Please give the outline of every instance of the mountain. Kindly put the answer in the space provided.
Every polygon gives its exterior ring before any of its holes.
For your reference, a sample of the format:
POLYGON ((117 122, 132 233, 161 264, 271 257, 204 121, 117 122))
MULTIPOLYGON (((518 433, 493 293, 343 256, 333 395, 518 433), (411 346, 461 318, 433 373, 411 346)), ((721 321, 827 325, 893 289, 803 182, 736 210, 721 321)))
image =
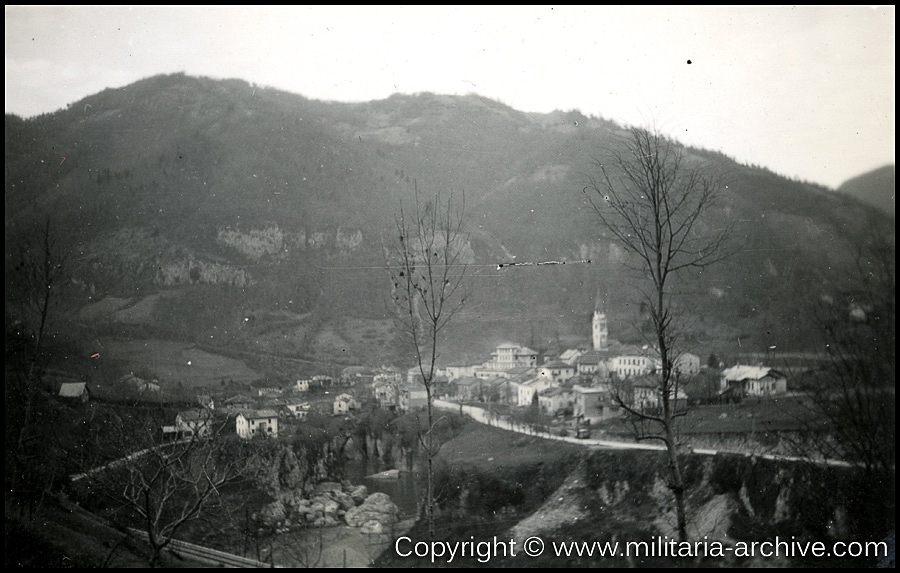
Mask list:
POLYGON ((839 186, 837 191, 852 197, 873 206, 892 217, 895 215, 895 165, 887 165, 850 179, 839 186))
MULTIPOLYGON (((452 326, 443 361, 475 360, 506 339, 541 348, 560 340, 587 339, 596 296, 604 297, 613 338, 637 341, 642 313, 634 293, 641 283, 625 269, 622 249, 599 224, 582 191, 593 154, 620 144, 623 126, 578 112, 524 113, 480 96, 394 95, 384 100, 353 104, 318 101, 237 80, 215 80, 174 73, 91 95, 61 111, 26 120, 6 114, 5 173, 7 314, 15 314, 15 294, 28 284, 16 273, 16 245, 28 246, 26 231, 49 215, 57 243, 64 245, 71 284, 65 304, 68 326, 82 338, 99 332, 187 341, 228 350, 280 354, 349 364, 374 361, 409 362, 408 348, 394 338, 383 247, 392 239, 394 219, 401 204, 411 205, 416 188, 426 200, 438 192, 464 200, 472 259, 471 301, 452 326), (497 266, 509 262, 568 261, 566 265, 497 266)), ((854 263, 853 242, 870 220, 885 218, 854 198, 738 163, 717 152, 686 148, 687 158, 724 174, 727 187, 710 220, 717 224, 734 223, 740 253, 680 285, 681 299, 692 319, 685 340, 696 353, 804 348, 814 330, 805 311, 809 303, 840 290, 854 263)))

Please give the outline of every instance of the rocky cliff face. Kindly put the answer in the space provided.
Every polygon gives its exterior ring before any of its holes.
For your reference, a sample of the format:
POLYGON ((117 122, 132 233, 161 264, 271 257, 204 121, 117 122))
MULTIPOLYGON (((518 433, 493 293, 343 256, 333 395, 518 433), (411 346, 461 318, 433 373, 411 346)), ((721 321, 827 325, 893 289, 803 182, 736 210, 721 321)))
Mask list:
MULTIPOLYGON (((683 462, 688 491, 688 541, 705 543, 709 551, 705 556, 652 553, 641 558, 592 554, 552 555, 551 543, 573 542, 589 548, 593 544, 652 543, 678 540, 673 497, 666 483, 666 458, 660 453, 603 450, 591 452, 572 469, 567 462, 525 464, 514 469, 457 468, 450 494, 441 501, 447 527, 461 520, 470 526, 453 530, 454 538, 515 539, 519 544, 536 535, 544 541, 546 552, 539 557, 516 557, 526 566, 663 566, 820 566, 840 564, 833 559, 811 559, 811 555, 739 556, 738 548, 777 538, 801 544, 821 542, 830 548, 833 541, 883 541, 893 533, 893 488, 885 484, 873 484, 862 471, 845 468, 827 468, 805 463, 777 461, 741 455, 685 456, 683 462), (722 546, 721 556, 709 549, 714 542, 722 546), (533 493, 541 494, 542 502, 533 505, 533 493)), ((852 562, 873 567, 877 560, 873 557, 852 562)))
POLYGON ((338 227, 335 232, 301 229, 296 232, 287 232, 274 224, 243 231, 229 227, 218 230, 217 243, 230 247, 251 261, 258 262, 266 258, 286 258, 294 250, 315 250, 330 247, 338 253, 346 253, 358 250, 363 242, 362 230, 349 230, 338 227))
MULTIPOLYGON (((803 463, 768 460, 746 456, 720 454, 716 456, 686 456, 685 471, 688 483, 688 534, 691 541, 721 542, 726 549, 726 558, 706 561, 715 566, 800 566, 814 563, 795 556, 736 559, 733 550, 741 542, 757 542, 779 538, 804 543, 861 540, 883 541, 891 532, 885 508, 873 511, 871 491, 862 472, 843 468, 826 468, 803 463)), ((677 539, 673 499, 665 480, 665 460, 653 454, 630 452, 598 452, 591 454, 548 499, 544 505, 508 531, 513 539, 526 539, 535 534, 547 539, 595 541, 650 541, 654 539, 677 539)))

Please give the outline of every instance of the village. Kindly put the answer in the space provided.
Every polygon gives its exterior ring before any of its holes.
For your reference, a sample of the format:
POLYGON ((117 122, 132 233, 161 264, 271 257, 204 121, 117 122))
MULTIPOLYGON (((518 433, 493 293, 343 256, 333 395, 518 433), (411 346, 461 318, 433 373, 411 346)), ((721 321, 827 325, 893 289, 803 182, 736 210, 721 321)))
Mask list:
MULTIPOLYGON (((609 337, 607 314, 598 308, 591 317, 591 344, 564 350, 557 354, 542 353, 510 341, 497 346, 486 361, 480 363, 436 366, 431 387, 433 399, 483 408, 494 415, 529 423, 546 431, 589 438, 591 426, 626 415, 626 410, 651 413, 662 407, 657 372, 662 367, 656 350, 648 345, 623 344, 609 337)), ((338 376, 316 375, 280 385, 248 386, 244 391, 231 394, 198 393, 193 407, 178 411, 173 420, 159 427, 163 440, 175 440, 195 434, 202 436, 225 424, 227 432, 248 439, 259 436, 275 438, 312 413, 348 417, 373 406, 401 414, 425 408, 428 398, 419 367, 404 369, 384 364, 378 367, 348 366, 338 376)), ((749 397, 765 399, 787 393, 787 374, 768 366, 737 364, 728 368, 702 363, 700 356, 684 351, 673 360, 673 370, 679 381, 673 388, 672 404, 677 410, 699 405, 737 402, 749 397)), ((162 385, 158 380, 145 380, 130 373, 121 377, 115 384, 132 389, 140 398, 158 395, 162 385)), ((62 381, 58 393, 61 399, 78 402, 89 401, 88 383, 75 381, 62 381)))

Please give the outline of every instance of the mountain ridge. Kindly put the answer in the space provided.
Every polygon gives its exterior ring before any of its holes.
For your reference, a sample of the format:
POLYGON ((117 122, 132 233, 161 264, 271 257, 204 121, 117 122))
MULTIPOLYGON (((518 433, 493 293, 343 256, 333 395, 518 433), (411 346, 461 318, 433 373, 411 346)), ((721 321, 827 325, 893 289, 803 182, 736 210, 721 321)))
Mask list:
POLYGON ((851 196, 878 209, 891 217, 895 217, 895 165, 889 164, 869 171, 847 180, 838 187, 837 192, 851 196))
MULTIPOLYGON (((173 337, 206 338, 201 330, 235 328, 248 308, 319 313, 323 324, 345 315, 390 321, 382 249, 391 239, 395 212, 412 202, 416 188, 423 198, 438 192, 465 199, 469 239, 476 263, 471 269, 474 286, 475 332, 507 329, 506 337, 540 345, 555 337, 588 331, 586 319, 598 291, 610 297, 612 329, 628 333, 641 320, 619 247, 600 226, 582 191, 591 156, 605 146, 617 146, 626 129, 612 122, 576 112, 524 113, 479 95, 395 94, 383 100, 352 104, 318 101, 237 80, 214 80, 177 74, 148 78, 122 88, 104 90, 55 113, 27 119, 6 115, 6 244, 14 244, 28 226, 48 213, 71 251, 73 277, 99 294, 124 296, 178 287, 205 317, 178 328, 173 337), (512 257, 517 261, 571 261, 556 267, 496 269, 512 257), (206 308, 196 300, 218 292, 237 308, 206 308)), ((692 342, 702 349, 732 344, 795 346, 809 329, 797 304, 840 289, 840 269, 853 264, 852 242, 875 212, 866 205, 816 185, 785 179, 763 168, 737 164, 719 152, 684 147, 689 161, 704 163, 725 176, 724 202, 712 212, 711 221, 736 221, 742 254, 682 286, 697 318, 692 342)), ((154 317, 164 326, 175 310, 154 317)), ((462 351, 448 351, 448 360, 462 351)))

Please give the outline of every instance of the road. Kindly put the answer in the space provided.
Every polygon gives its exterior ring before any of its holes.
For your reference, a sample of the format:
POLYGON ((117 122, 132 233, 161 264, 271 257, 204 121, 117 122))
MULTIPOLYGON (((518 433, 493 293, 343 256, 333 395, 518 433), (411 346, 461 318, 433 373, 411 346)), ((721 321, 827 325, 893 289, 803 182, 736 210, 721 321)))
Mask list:
MULTIPOLYGON (((552 433, 536 431, 529 426, 512 421, 504 417, 494 416, 490 411, 474 406, 470 406, 442 400, 434 400, 434 407, 439 409, 457 412, 468 416, 478 422, 503 429, 542 438, 567 442, 580 445, 611 449, 665 451, 664 445, 646 443, 617 441, 554 435, 552 433)), ((698 455, 714 456, 719 454, 740 455, 763 459, 793 462, 811 463, 835 467, 854 467, 853 463, 840 460, 812 460, 808 458, 775 454, 760 454, 736 451, 719 450, 698 448, 691 448, 691 452, 698 455)))

